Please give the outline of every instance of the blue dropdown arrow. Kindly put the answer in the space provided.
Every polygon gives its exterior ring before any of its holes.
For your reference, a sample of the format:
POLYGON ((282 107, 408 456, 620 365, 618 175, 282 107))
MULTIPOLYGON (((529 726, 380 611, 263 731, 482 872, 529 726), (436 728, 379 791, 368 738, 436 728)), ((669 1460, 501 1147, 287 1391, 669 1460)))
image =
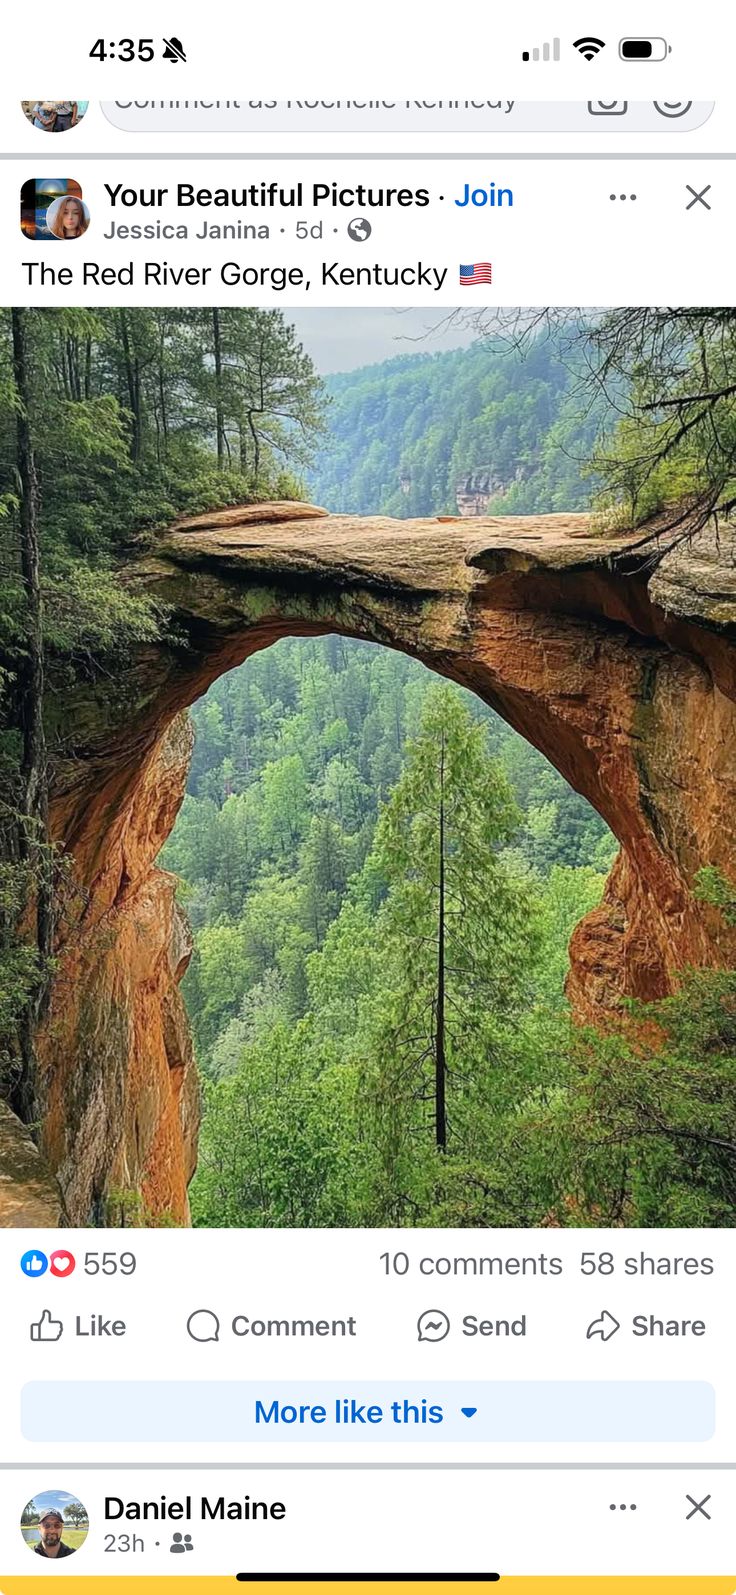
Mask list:
POLYGON ((478 1409, 475 1407, 463 1407, 461 1410, 462 1414, 468 1418, 473 1417, 476 1413, 478 1409))

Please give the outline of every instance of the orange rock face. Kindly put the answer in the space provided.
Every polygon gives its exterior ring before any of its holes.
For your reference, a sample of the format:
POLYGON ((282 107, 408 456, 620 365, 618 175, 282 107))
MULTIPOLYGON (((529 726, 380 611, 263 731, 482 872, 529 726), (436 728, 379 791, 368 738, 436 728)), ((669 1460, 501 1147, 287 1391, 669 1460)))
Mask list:
POLYGON ((117 1223, 169 1217, 180 1224, 188 1221, 187 1186, 196 1165, 199 1095, 186 1014, 178 986, 192 951, 188 925, 175 901, 175 878, 155 867, 155 859, 171 829, 184 793, 192 745, 192 726, 185 715, 168 722, 141 767, 134 791, 111 827, 104 800, 98 810, 94 792, 89 794, 84 821, 91 841, 102 826, 102 847, 96 839, 82 895, 77 888, 87 855, 81 850, 70 904, 71 930, 64 936, 49 1018, 39 1039, 42 1099, 45 1105, 43 1150, 62 1187, 70 1220, 80 1223, 117 1223))
POLYGON ((408 522, 340 517, 290 504, 227 511, 178 525, 125 573, 133 589, 154 594, 171 615, 171 639, 141 647, 119 680, 81 683, 64 701, 64 722, 75 727, 74 758, 57 767, 53 811, 54 833, 73 861, 51 1011, 40 1041, 44 1158, 60 1184, 71 1223, 118 1221, 127 1204, 150 1221, 188 1222, 187 1186, 196 1162, 198 1090, 179 984, 191 953, 187 930, 174 901, 174 881, 154 864, 184 795, 191 736, 183 711, 222 673, 282 636, 336 631, 400 648, 475 691, 542 752, 601 813, 622 844, 601 904, 573 934, 569 993, 578 1015, 601 1019, 627 995, 651 998, 669 990, 684 965, 733 963, 736 941, 717 914, 695 900, 694 876, 711 863, 736 880, 736 584, 733 537, 725 530, 676 547, 664 538, 657 563, 642 558, 633 535, 597 536, 586 516, 408 522))

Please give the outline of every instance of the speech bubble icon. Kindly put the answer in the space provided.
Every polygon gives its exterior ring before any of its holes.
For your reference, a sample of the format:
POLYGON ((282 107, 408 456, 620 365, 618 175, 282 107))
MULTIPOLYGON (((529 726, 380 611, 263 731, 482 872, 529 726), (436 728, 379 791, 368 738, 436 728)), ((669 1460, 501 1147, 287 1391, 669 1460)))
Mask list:
POLYGON ((203 1343, 219 1340, 220 1322, 216 1314, 210 1310, 202 1309, 191 1313, 187 1321, 187 1331, 190 1337, 196 1341, 203 1343))
POLYGON ((418 1340, 436 1342, 445 1339, 450 1331, 450 1320, 446 1313, 440 1310, 434 1311, 430 1310, 422 1313, 419 1317, 417 1322, 418 1340))

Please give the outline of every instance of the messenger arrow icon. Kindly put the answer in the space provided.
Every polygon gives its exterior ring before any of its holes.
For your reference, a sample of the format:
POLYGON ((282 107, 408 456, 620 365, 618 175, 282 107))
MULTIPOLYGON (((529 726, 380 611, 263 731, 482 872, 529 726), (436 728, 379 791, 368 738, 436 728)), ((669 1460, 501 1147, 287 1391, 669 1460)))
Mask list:
POLYGON ((599 1335, 604 1342, 609 1340, 621 1327, 619 1321, 605 1309, 600 1316, 589 1324, 586 1335, 587 1340, 599 1335))

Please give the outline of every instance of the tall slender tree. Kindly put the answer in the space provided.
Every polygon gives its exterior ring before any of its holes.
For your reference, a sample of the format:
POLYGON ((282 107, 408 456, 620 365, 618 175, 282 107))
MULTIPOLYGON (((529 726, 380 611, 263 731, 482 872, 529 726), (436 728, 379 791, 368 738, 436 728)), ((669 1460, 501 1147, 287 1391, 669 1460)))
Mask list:
POLYGON ((426 693, 418 737, 410 746, 404 771, 379 821, 374 854, 389 886, 380 924, 385 941, 389 998, 377 1049, 382 1059, 379 1093, 383 1111, 413 1135, 430 1119, 435 1147, 442 1153, 462 1139, 463 1105, 472 1093, 472 1084, 492 1068, 493 1027, 518 1005, 536 937, 534 904, 527 882, 506 865, 498 852, 513 836, 521 820, 508 781, 485 749, 485 734, 452 688, 440 685, 426 693))
MULTIPOLYGON (((31 393, 27 311, 16 307, 11 313, 14 384, 16 389, 16 429, 17 471, 20 493, 20 563, 24 603, 24 646, 20 652, 16 680, 21 744, 20 767, 20 811, 18 829, 18 857, 29 866, 39 968, 42 972, 50 956, 53 942, 53 889, 48 832, 48 785, 47 754, 43 718, 45 674, 39 519, 39 490, 31 418, 31 393)), ((22 1073, 16 1095, 18 1108, 26 1122, 34 1120, 36 1107, 34 1036, 43 986, 39 981, 21 1016, 22 1073)))

